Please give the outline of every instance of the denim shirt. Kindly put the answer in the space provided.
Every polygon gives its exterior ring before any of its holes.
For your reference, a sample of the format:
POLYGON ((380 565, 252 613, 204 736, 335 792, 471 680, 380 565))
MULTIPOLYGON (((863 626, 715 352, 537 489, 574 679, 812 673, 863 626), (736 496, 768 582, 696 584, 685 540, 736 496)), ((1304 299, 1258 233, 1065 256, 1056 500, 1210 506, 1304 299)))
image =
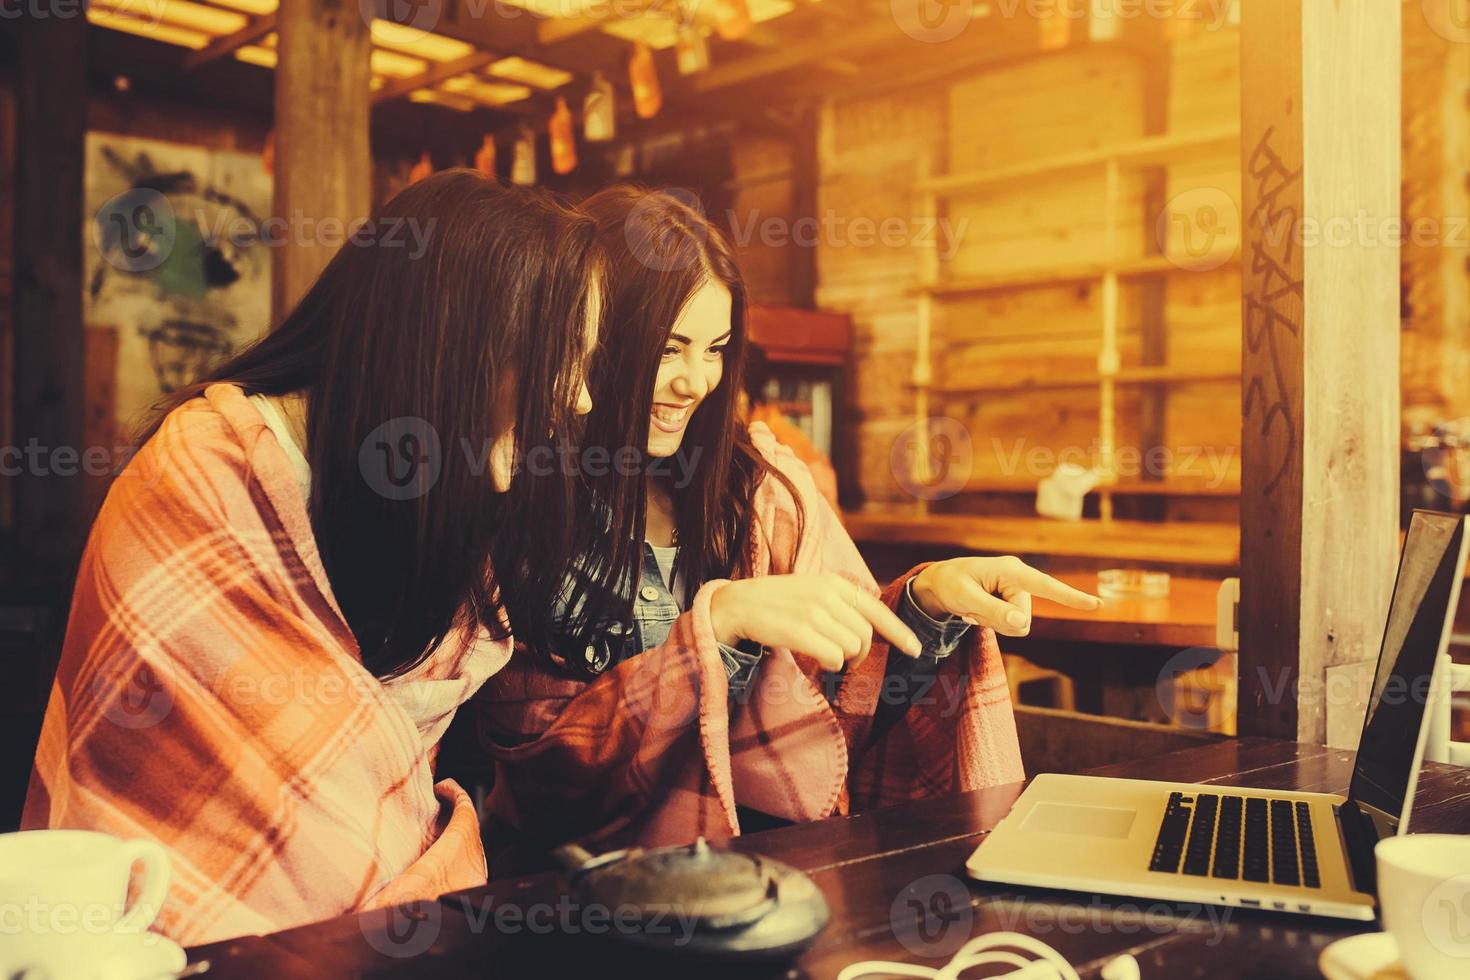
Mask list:
MULTIPOLYGON (((676 620, 684 610, 666 585, 651 546, 645 541, 641 577, 634 605, 634 632, 623 645, 619 661, 660 645, 666 641, 676 620)), ((758 645, 743 642, 734 647, 719 643, 719 650, 732 694, 741 695, 750 683, 763 651, 758 645)))
MULTIPOLYGON (((683 609, 666 585, 651 547, 645 543, 641 578, 634 607, 634 635, 626 640, 617 662, 664 643, 683 609)), ((919 607, 907 584, 897 608, 898 617, 919 637, 923 651, 917 663, 902 666, 933 667, 957 648, 971 626, 957 617, 949 617, 942 622, 929 616, 919 607)), ((763 647, 748 640, 734 646, 720 644, 719 649, 732 695, 739 697, 748 688, 763 653, 763 647)))
MULTIPOLYGON (((589 671, 600 673, 625 660, 664 643, 684 609, 665 583, 651 546, 645 541, 640 580, 634 602, 632 630, 620 625, 613 627, 601 642, 588 644, 578 658, 589 671)), ((940 661, 952 654, 970 629, 970 625, 957 617, 936 620, 925 613, 912 596, 910 579, 898 604, 897 615, 919 637, 923 650, 919 658, 903 656, 890 658, 889 674, 915 676, 932 672, 940 661)), ((718 644, 732 697, 739 698, 747 691, 765 649, 749 640, 733 646, 718 644)))

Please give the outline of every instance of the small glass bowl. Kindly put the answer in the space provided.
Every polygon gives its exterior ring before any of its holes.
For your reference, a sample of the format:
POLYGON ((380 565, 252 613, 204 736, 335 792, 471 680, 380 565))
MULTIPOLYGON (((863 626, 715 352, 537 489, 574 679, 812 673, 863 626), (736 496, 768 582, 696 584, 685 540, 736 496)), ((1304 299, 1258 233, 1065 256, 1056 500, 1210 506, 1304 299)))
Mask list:
POLYGON ((1098 591, 1101 597, 1123 599, 1151 599, 1168 597, 1170 589, 1170 577, 1168 572, 1115 568, 1098 571, 1098 591))

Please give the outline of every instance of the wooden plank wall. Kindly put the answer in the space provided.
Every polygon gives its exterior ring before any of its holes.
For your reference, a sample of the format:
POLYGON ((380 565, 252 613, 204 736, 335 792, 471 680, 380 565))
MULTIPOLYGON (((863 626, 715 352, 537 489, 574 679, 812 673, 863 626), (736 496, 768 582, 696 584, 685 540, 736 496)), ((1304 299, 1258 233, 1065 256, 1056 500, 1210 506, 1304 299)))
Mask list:
POLYGON ((760 303, 786 304, 791 302, 793 261, 791 247, 786 244, 794 207, 792 170, 793 158, 791 142, 780 137, 742 134, 740 138, 731 141, 732 169, 738 175, 727 184, 732 196, 729 211, 720 221, 730 236, 752 299, 760 303))
MULTIPOLYGON (((934 85, 832 104, 824 114, 820 139, 820 209, 838 219, 915 215, 918 201, 911 188, 925 151, 951 172, 1022 162, 1136 137, 1145 132, 1145 70, 1137 55, 1101 46, 1077 48, 934 85)), ((943 401, 935 413, 952 415, 970 430, 975 452, 970 491, 939 507, 1028 513, 1032 501, 1013 484, 1031 486, 1047 470, 1016 462, 1015 447, 1092 448, 1099 426, 1096 388, 989 391, 986 385, 1094 374, 1101 322, 1099 287, 1073 284, 1017 288, 939 301, 935 345, 936 384, 983 389, 943 401)), ((1166 361, 1178 369, 1214 371, 1241 363, 1240 273, 1238 260, 1201 270, 1201 249, 1238 249, 1240 226, 1240 163, 1235 147, 1167 166, 1163 227, 1144 211, 1142 179, 1125 175, 1122 249, 1135 256, 1159 246, 1182 267, 1168 274, 1164 295, 1166 361)), ((828 235, 818 253, 818 303, 854 315, 854 382, 844 417, 857 428, 858 460, 840 462, 870 502, 909 502, 887 465, 894 440, 911 422, 918 248, 852 247, 828 235)), ((957 275, 991 275, 1101 260, 1101 171, 952 200, 947 219, 963 232, 950 269, 957 275)), ((1452 42, 1407 12, 1404 18, 1404 216, 1469 216, 1470 116, 1464 107, 1470 76, 1470 45, 1452 42)), ((1470 414, 1470 276, 1467 272, 1462 238, 1404 247, 1406 293, 1403 374, 1406 425, 1417 415, 1452 417, 1470 414)), ((1168 385, 1162 442, 1190 482, 1219 483, 1226 496, 1170 496, 1153 514, 1175 520, 1237 521, 1241 398, 1238 380, 1168 385)), ((1167 56, 1167 131, 1172 134, 1239 127, 1239 29, 1196 29, 1174 37, 1167 56)), ((1141 288, 1123 282, 1119 339, 1124 366, 1141 362, 1141 288)), ((1119 386, 1118 445, 1138 445, 1142 408, 1139 388, 1119 386)))
MULTIPOLYGON (((990 170, 1136 139, 1144 134, 1143 64, 1135 55, 1104 46, 1028 60, 1007 69, 955 82, 949 93, 948 171, 959 173, 990 170)), ((1005 290, 940 303, 935 343, 938 387, 997 386, 1023 378, 1062 380, 1095 377, 1102 319, 1100 282, 1005 290)), ((1104 221, 1105 175, 1100 169, 949 198, 948 216, 959 240, 947 272, 958 279, 1038 273, 1104 261, 1107 256, 1104 221)), ((970 431, 975 453, 971 483, 1031 485, 1051 471, 1048 461, 1015 453, 1020 448, 1044 447, 1092 462, 1098 433, 1098 391, 1094 384, 1075 389, 995 392, 936 399, 938 411, 957 419, 970 431)), ((1133 257, 1143 253, 1143 180, 1134 172, 1123 176, 1119 246, 1133 257)), ((1135 290, 1123 287, 1119 342, 1124 366, 1139 364, 1140 342, 1135 290)), ((1138 444, 1137 389, 1120 390, 1118 445, 1138 444)))
POLYGON ((913 393, 906 383, 912 374, 917 308, 910 291, 919 274, 920 251, 915 247, 865 244, 851 232, 887 218, 909 219, 915 213, 911 187, 923 157, 943 150, 948 98, 942 86, 922 85, 900 91, 853 101, 829 103, 822 112, 818 147, 821 181, 817 198, 819 214, 829 223, 817 250, 817 305, 852 314, 854 331, 849 383, 844 387, 854 395, 840 410, 839 421, 856 429, 854 458, 834 459, 840 475, 870 500, 907 500, 887 464, 893 441, 912 420, 913 393))
MULTIPOLYGON (((1438 419, 1470 415, 1470 228, 1470 188, 1466 182, 1470 163, 1470 45, 1452 32, 1435 31, 1429 16, 1409 16, 1408 7, 1402 21, 1404 83, 1402 90, 1403 162, 1402 217, 1406 227, 1422 229, 1427 235, 1408 234, 1402 246, 1402 343, 1403 421, 1407 431, 1426 430, 1438 419)), ((1450 12, 1455 0, 1426 0, 1425 13, 1450 12)))

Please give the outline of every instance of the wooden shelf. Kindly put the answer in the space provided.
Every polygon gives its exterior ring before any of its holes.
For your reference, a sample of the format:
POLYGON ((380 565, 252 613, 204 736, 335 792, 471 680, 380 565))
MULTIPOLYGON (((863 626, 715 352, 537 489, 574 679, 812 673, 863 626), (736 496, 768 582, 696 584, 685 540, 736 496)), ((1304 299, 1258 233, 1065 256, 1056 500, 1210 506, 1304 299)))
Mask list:
POLYGON ((918 191, 939 195, 972 192, 1100 168, 1112 162, 1129 169, 1177 164, 1198 156, 1238 147, 1240 136, 1239 130, 1235 127, 1191 133, 1150 136, 1099 148, 1058 155, 1018 164, 984 170, 936 176, 917 182, 918 191))
POLYGON ((748 311, 748 330, 750 339, 764 348, 769 359, 776 362, 840 365, 845 361, 851 341, 851 320, 846 314, 765 304, 752 304, 748 311))
MULTIPOLYGON (((1112 376, 1114 383, 1122 385, 1207 383, 1239 383, 1240 377, 1238 370, 1217 370, 1183 369, 1161 365, 1122 368, 1112 376)), ((936 394, 948 396, 981 395, 988 393, 1028 390, 1058 390, 1095 388, 1104 377, 1099 373, 1090 373, 1066 378, 1021 378, 977 385, 929 386, 936 394)))
MULTIPOLYGON (((1239 496, 1240 487, 1238 480, 1217 484, 1207 479, 1196 477, 1169 477, 1162 480, 1143 480, 1135 479, 1121 480, 1108 487, 1115 496, 1178 497, 1198 497, 1231 498, 1239 496)), ((971 493, 1005 493, 1035 495, 1038 479, 1022 478, 976 478, 966 483, 962 492, 971 493)))
POLYGON ((1239 528, 1233 524, 1200 522, 1164 523, 1125 520, 1064 522, 1037 517, 999 517, 960 515, 919 515, 910 510, 867 509, 843 514, 846 529, 858 544, 911 544, 946 546, 976 553, 1034 555, 1115 560, 1120 563, 1141 562, 1233 569, 1239 566, 1239 528))
MULTIPOLYGON (((1014 289, 1078 284, 1099 281, 1110 271, 1123 280, 1197 271, 1168 256, 1154 255, 1111 264, 1095 263, 1049 269, 1020 271, 989 276, 948 280, 914 287, 913 292, 941 296, 971 295, 1014 289)), ((1229 262, 1238 261, 1233 247, 1230 255, 1207 256, 1191 259, 1203 268, 1212 269, 1229 262)))

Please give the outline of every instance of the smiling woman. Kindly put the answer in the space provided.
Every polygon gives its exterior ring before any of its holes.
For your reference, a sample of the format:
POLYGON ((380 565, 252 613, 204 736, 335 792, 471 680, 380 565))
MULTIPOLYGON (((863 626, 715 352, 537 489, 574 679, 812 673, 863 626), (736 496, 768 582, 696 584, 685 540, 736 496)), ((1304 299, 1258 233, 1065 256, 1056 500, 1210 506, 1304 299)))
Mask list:
POLYGON ((514 452, 559 445, 590 406, 583 378, 597 313, 598 250, 591 222, 545 196, 460 171, 425 178, 386 204, 378 220, 412 220, 430 229, 422 256, 381 243, 343 246, 298 306, 261 342, 163 404, 141 450, 111 488, 81 563, 62 656, 35 760, 23 821, 26 828, 74 828, 153 839, 169 853, 173 879, 157 927, 183 944, 268 932, 350 911, 436 895, 484 881, 485 865, 473 803, 455 781, 435 779, 437 745, 461 703, 510 657, 511 633, 541 637, 571 554, 563 517, 573 504, 569 479, 560 469, 513 473, 514 452))
POLYGON ((675 844, 955 790, 973 789, 1022 777, 1016 733, 994 633, 1023 634, 1029 627, 1032 592, 1091 609, 1098 601, 1012 559, 967 558, 921 566, 881 591, 804 465, 759 422, 747 428, 735 413, 747 345, 744 283, 725 239, 700 213, 671 194, 621 187, 599 192, 583 204, 596 220, 609 263, 607 316, 589 381, 595 403, 583 440, 588 451, 637 447, 646 466, 588 480, 578 504, 584 576, 569 579, 552 643, 517 657, 477 695, 482 739, 498 761, 489 829, 495 871, 515 869, 524 845, 536 851, 573 841, 595 848, 675 844))

